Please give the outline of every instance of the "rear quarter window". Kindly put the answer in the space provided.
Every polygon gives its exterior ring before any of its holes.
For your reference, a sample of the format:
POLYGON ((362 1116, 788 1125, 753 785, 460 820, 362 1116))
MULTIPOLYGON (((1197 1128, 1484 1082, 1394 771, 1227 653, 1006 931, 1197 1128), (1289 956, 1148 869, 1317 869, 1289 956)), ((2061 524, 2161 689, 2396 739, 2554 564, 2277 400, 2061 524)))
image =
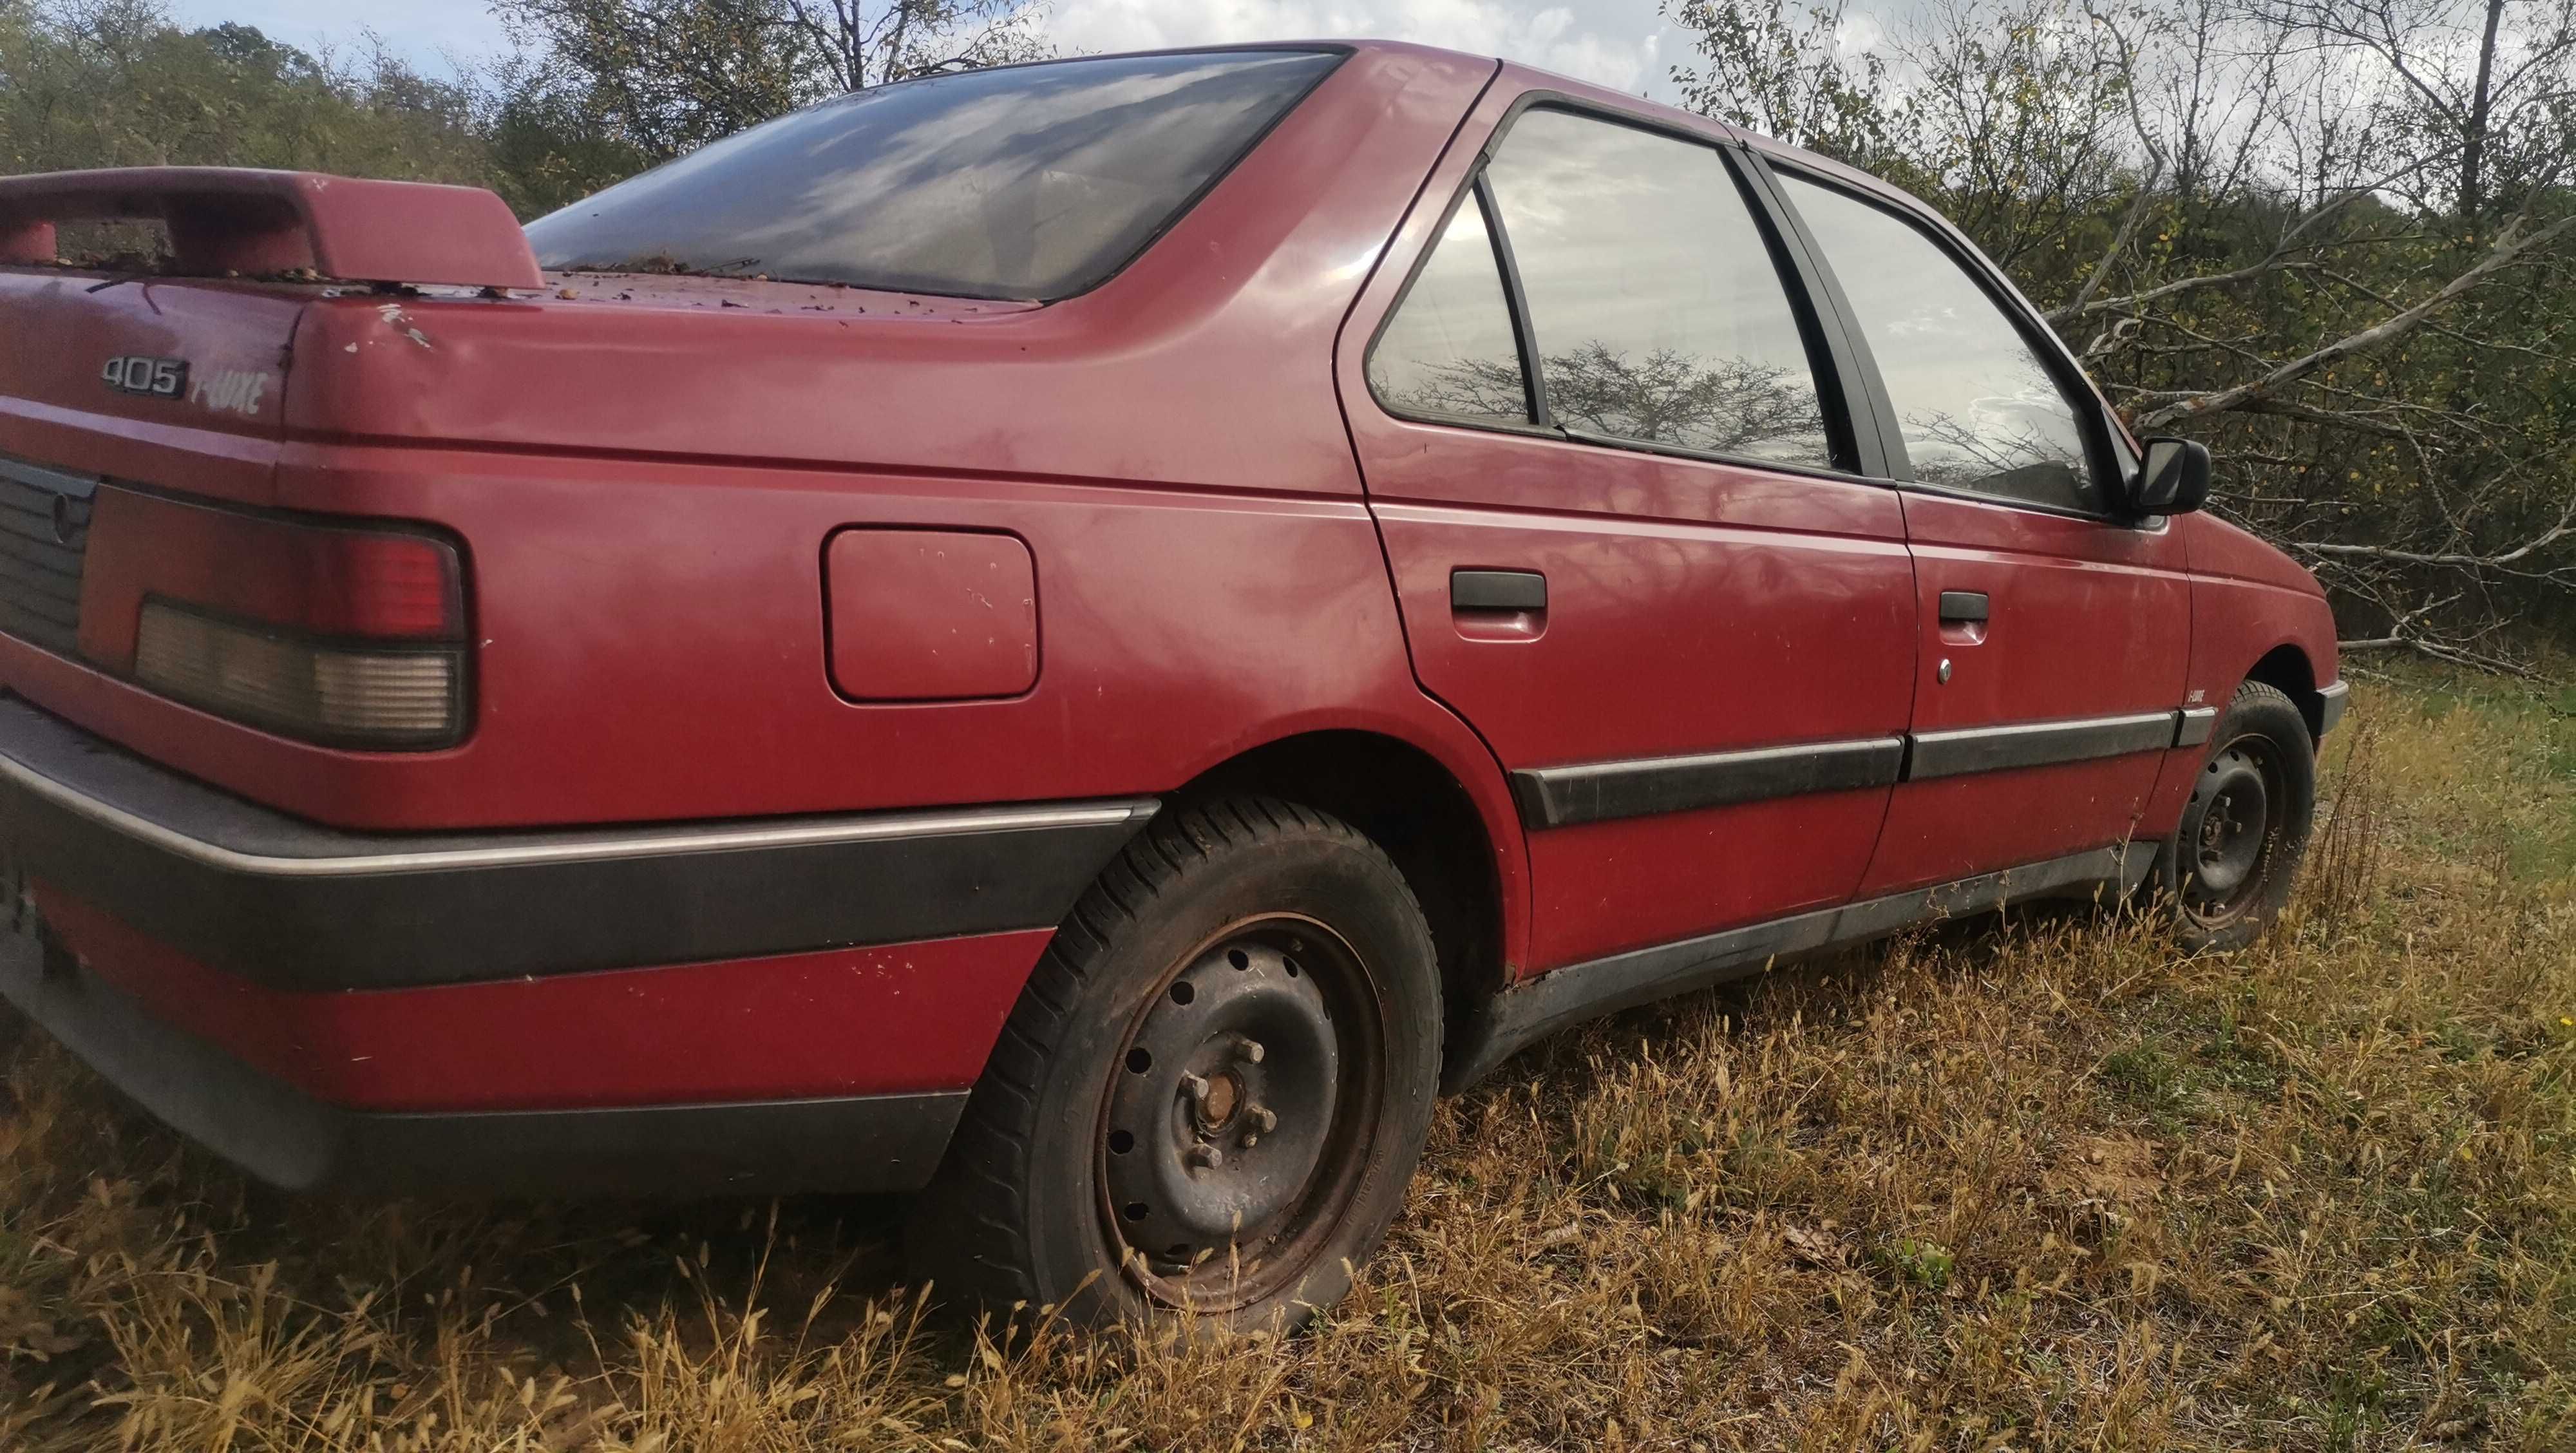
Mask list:
POLYGON ((1095 287, 1142 250, 1340 62, 1340 52, 1239 50, 1075 60, 923 78, 847 95, 749 129, 538 220, 527 229, 540 262, 550 270, 675 271, 831 283, 956 296, 1051 300, 1095 287))

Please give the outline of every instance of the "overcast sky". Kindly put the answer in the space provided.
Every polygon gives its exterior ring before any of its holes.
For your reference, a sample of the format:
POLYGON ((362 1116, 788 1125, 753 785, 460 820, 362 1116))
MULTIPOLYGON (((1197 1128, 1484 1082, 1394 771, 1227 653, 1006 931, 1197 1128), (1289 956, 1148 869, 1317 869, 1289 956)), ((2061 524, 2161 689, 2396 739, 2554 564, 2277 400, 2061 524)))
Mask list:
MULTIPOLYGON (((1415 40, 1512 58, 1628 91, 1669 97, 1671 65, 1688 57, 1688 44, 1659 17, 1656 0, 1051 0, 1047 29, 1067 51, 1110 51, 1222 41, 1362 36, 1415 40)), ((480 0, 172 0, 181 18, 198 23, 244 21, 289 44, 348 44, 369 28, 419 64, 434 65, 444 56, 474 57, 503 48, 499 30, 480 0)))

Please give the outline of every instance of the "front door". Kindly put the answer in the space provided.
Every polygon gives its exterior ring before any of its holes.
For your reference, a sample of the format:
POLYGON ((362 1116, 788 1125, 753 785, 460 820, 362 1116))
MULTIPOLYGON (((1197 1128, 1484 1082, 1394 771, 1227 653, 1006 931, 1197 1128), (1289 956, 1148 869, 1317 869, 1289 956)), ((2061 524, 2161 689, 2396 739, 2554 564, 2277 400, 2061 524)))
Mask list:
POLYGON ((1918 589, 1919 652, 1914 675, 1911 758, 1862 892, 1869 895, 2042 864, 2129 840, 2175 733, 2189 650, 2189 594, 2179 538, 2162 523, 2113 519, 2108 476, 2125 461, 2100 407, 2018 303, 2000 296, 1933 234, 1880 204, 1783 168, 1782 188, 1841 287, 1878 374, 1913 482, 1903 500, 1918 589))
POLYGON ((1448 161, 1393 255, 1420 258, 1373 281, 1350 325, 1340 378, 1421 684, 1478 730, 1513 777, 1529 839, 1535 971, 1847 900, 1870 858, 1901 758, 1915 656, 1913 579, 1896 492, 1856 477, 1855 447, 1814 330, 1793 305, 1776 249, 1720 143, 1545 104, 1520 111, 1484 155, 1448 161))

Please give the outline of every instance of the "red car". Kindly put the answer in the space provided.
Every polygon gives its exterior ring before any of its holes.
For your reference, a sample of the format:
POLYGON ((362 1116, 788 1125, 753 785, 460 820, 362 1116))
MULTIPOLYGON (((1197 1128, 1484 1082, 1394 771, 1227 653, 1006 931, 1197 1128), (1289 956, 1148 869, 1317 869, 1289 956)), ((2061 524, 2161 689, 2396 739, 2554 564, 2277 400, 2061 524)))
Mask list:
POLYGON ((948 1287, 1105 1315, 1182 1307, 1249 1322, 1332 1302, 1397 1213, 1438 1089, 1463 1085, 1554 1027, 1934 918, 2032 897, 2166 891, 2186 947, 2243 944, 2283 905, 2311 821, 2313 747, 2344 706, 2327 605, 2300 567, 2198 508, 2210 462, 2196 444, 2132 438, 2020 294, 1939 217, 1854 170, 1694 116, 1494 61, 1405 46, 1312 44, 1087 59, 916 80, 835 100, 743 133, 521 229, 486 192, 278 173, 156 169, 0 179, 0 777, 11 878, 7 997, 158 1116, 270 1183, 512 1192, 922 1190, 915 1242, 948 1287), (163 221, 170 256, 142 276, 58 262, 57 223, 163 221))

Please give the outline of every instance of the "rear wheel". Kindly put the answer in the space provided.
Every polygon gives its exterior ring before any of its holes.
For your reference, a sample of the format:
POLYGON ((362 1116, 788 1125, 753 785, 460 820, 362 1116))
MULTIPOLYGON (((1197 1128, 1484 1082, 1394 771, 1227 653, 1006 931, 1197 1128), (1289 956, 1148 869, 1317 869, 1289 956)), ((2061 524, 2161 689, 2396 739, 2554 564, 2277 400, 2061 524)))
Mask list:
POLYGON ((1396 1214, 1427 1129, 1437 1078, 1441 1018, 1436 961, 1426 921, 1401 875, 1378 847, 1339 819, 1268 799, 1232 799, 1166 812, 1090 889, 1041 961, 1004 1031, 935 1183, 916 1206, 910 1239, 917 1267, 943 1290, 999 1306, 1056 1304, 1087 1320, 1185 1311, 1241 1327, 1293 1326, 1341 1296, 1396 1214))
POLYGON ((2193 951, 2235 949, 2257 940, 2288 903, 2311 830, 2314 810, 2314 748, 2304 719, 2284 692, 2261 682, 2248 682, 2240 688, 2220 721, 2176 835, 2163 847, 2161 885, 2173 901, 2179 938, 2193 951))

